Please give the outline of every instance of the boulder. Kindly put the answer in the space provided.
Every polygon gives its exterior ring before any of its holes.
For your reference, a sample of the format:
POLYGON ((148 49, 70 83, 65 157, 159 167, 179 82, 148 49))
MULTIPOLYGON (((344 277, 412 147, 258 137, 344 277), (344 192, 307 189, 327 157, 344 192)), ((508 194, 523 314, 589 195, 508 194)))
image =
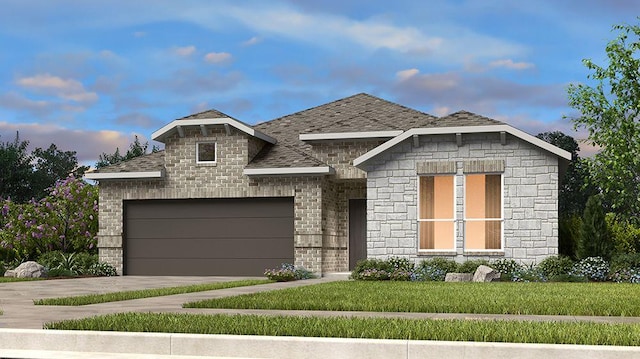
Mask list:
POLYGON ((14 270, 6 270, 4 274, 4 277, 16 277, 16 271, 14 270))
POLYGON ((43 278, 47 276, 47 271, 45 267, 41 265, 34 261, 28 261, 19 265, 16 269, 5 272, 5 276, 10 276, 18 278, 43 278), (7 275, 7 273, 11 274, 12 275, 7 275))
POLYGON ((473 276, 473 282, 487 282, 496 281, 500 279, 500 273, 492 268, 484 265, 480 265, 473 276))
POLYGON ((447 273, 445 277, 445 282, 470 282, 472 279, 472 274, 470 273, 447 273))

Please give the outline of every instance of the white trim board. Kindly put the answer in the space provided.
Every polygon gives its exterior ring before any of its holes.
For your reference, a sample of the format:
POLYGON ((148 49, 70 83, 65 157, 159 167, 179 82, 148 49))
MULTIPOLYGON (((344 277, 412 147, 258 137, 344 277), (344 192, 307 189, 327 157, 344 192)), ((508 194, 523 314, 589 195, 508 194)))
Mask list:
POLYGON ((395 137, 405 132, 401 130, 392 130, 390 131, 379 131, 357 132, 324 133, 302 134, 299 135, 299 139, 302 141, 329 140, 357 139, 378 138, 390 138, 395 137))
POLYGON ((353 165, 357 167, 405 140, 415 135, 428 135, 476 133, 496 133, 505 132, 532 144, 567 160, 571 160, 571 153, 550 144, 544 141, 515 128, 508 125, 488 125, 486 126, 470 126, 448 127, 424 128, 413 128, 390 140, 378 146, 357 158, 353 160, 353 165))
POLYGON ((202 130, 202 126, 213 125, 224 125, 231 126, 249 135, 260 139, 275 145, 277 140, 238 121, 231 118, 208 118, 206 119, 193 119, 175 120, 151 134, 152 139, 161 142, 178 127, 193 126, 199 126, 202 130))
POLYGON ((245 168, 243 172, 244 174, 249 176, 256 175, 303 175, 307 174, 312 175, 326 175, 334 173, 334 169, 328 166, 323 166, 321 167, 292 167, 270 168, 245 168))
POLYGON ((145 172, 117 172, 95 173, 85 173, 84 176, 85 179, 93 180, 114 179, 135 179, 158 178, 163 178, 164 176, 163 171, 147 171, 145 172))

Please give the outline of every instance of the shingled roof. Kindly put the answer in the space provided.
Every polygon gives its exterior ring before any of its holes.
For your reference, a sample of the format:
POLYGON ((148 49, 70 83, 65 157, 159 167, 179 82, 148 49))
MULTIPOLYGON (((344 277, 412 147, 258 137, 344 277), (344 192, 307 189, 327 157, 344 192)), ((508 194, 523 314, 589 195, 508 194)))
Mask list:
MULTIPOLYGON (((394 131, 406 131, 410 129, 500 125, 505 125, 504 123, 466 111, 459 111, 440 118, 364 93, 355 95, 251 126, 217 110, 208 110, 181 118, 178 120, 191 120, 221 118, 229 118, 278 140, 273 144, 266 144, 259 154, 246 166, 251 169, 270 168, 317 167, 328 166, 324 163, 313 157, 310 144, 300 139, 300 135, 335 133, 394 131)), ((97 170, 93 173, 105 173, 158 171, 164 169, 164 152, 161 151, 97 170)))

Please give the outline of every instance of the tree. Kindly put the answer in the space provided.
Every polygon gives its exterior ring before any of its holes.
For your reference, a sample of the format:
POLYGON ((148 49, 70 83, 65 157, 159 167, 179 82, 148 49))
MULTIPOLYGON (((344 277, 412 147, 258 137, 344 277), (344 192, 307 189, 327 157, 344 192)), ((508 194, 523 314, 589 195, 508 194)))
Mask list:
MULTIPOLYGON (((137 157, 147 154, 147 151, 149 146, 148 142, 141 144, 137 135, 134 142, 130 144, 130 147, 124 156, 120 154, 119 148, 117 148, 113 154, 102 153, 99 157, 99 161, 95 164, 97 169, 111 165, 137 157)), ((160 150, 154 145, 151 150, 152 153, 158 152, 160 150)))
POLYGON ((579 117, 572 119, 576 128, 586 128, 589 133, 589 140, 602 149, 588 164, 595 179, 604 196, 605 203, 618 217, 638 223, 640 219, 640 125, 639 121, 640 109, 640 60, 637 55, 640 48, 640 25, 617 25, 612 28, 618 32, 618 36, 606 46, 608 61, 607 67, 602 67, 587 59, 583 60, 584 65, 592 72, 588 77, 596 83, 593 87, 583 84, 573 84, 568 87, 569 104, 580 112, 579 117))
POLYGON ((602 205, 602 195, 595 195, 588 199, 583 218, 582 227, 582 234, 578 245, 577 252, 578 258, 583 259, 589 257, 601 256, 606 260, 610 260, 614 247, 611 235, 605 218, 605 214, 602 205))
POLYGON ((5 199, 10 198, 14 201, 22 203, 28 200, 32 197, 30 182, 33 169, 31 164, 32 156, 27 151, 28 141, 21 141, 17 132, 14 142, 0 142, 0 180, 0 197, 5 199))
POLYGON ((582 215, 587 201, 589 197, 598 193, 598 190, 591 180, 591 175, 586 161, 579 156, 578 152, 580 149, 578 144, 574 138, 559 131, 539 133, 536 137, 565 150, 572 154, 572 158, 565 174, 561 181, 562 184, 559 191, 559 211, 560 217, 564 217, 574 215, 582 215))
POLYGON ((32 192, 35 198, 43 198, 46 194, 46 190, 54 185, 57 181, 64 180, 71 175, 75 177, 80 178, 89 167, 85 166, 79 166, 75 151, 60 151, 55 144, 51 144, 49 148, 45 150, 41 148, 37 148, 33 151, 34 169, 32 183, 32 192))

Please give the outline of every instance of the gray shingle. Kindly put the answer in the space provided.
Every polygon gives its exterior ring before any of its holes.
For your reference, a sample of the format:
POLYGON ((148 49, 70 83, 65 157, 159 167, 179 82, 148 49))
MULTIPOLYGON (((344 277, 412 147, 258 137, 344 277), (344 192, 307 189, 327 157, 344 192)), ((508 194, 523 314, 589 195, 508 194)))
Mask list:
POLYGON ((448 127, 471 126, 501 125, 504 125, 505 123, 486 117, 473 113, 466 111, 459 111, 437 119, 430 127, 448 127))
POLYGON ((159 171, 164 169, 164 151, 160 151, 154 153, 148 154, 125 161, 116 164, 101 168, 92 172, 96 173, 107 173, 130 172, 138 172, 159 171))

